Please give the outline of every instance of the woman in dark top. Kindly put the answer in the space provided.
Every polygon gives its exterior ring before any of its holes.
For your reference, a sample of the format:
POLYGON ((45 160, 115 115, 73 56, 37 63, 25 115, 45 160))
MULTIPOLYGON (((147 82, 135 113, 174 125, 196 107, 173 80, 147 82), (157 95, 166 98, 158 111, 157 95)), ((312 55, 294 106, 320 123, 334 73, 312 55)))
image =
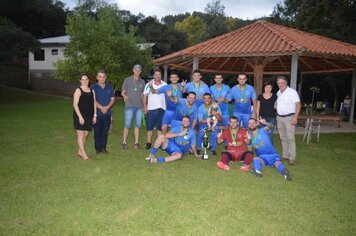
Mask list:
POLYGON ((271 81, 266 81, 264 84, 264 93, 260 94, 257 99, 257 105, 256 112, 257 118, 262 118, 273 125, 270 129, 269 137, 272 144, 273 144, 273 135, 276 124, 276 111, 275 106, 277 98, 277 96, 276 95, 272 93, 273 86, 271 81))
POLYGON ((73 98, 73 104, 74 110, 73 115, 74 127, 77 132, 77 137, 79 149, 77 155, 77 156, 86 160, 92 159, 86 154, 85 150, 85 146, 89 132, 92 128, 96 121, 96 117, 97 117, 96 113, 95 92, 89 88, 89 77, 85 74, 80 75, 80 83, 81 83, 80 87, 76 89, 73 98))

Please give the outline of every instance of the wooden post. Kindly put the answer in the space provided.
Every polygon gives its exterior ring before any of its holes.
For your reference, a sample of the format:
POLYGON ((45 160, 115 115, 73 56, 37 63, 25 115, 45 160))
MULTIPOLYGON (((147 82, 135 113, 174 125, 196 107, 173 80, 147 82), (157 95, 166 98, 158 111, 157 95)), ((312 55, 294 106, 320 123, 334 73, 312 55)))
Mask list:
POLYGON ((167 83, 168 77, 168 67, 166 64, 164 67, 164 77, 163 77, 165 82, 167 83))
POLYGON ((291 67, 291 74, 290 87, 294 89, 297 89, 297 79, 298 63, 298 55, 294 53, 293 55, 292 53, 291 62, 292 60, 291 67))
POLYGON ((263 76, 264 66, 263 64, 258 64, 260 65, 255 65, 253 66, 254 80, 254 88, 255 86, 256 95, 258 95, 262 93, 263 80, 263 76))
POLYGON ((352 76, 352 80, 351 97, 350 114, 349 118, 349 122, 352 123, 353 123, 353 120, 355 112, 355 103, 356 97, 355 99, 356 93, 356 67, 353 71, 352 76))
POLYGON ((193 75, 193 71, 197 69, 199 69, 199 58, 197 57, 193 57, 193 66, 191 74, 191 79, 193 75))

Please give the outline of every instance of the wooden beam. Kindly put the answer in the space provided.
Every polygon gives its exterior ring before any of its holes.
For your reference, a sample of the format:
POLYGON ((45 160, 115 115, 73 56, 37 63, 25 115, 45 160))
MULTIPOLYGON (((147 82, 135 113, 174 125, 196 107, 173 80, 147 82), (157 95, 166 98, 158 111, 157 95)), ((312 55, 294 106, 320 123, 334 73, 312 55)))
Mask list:
POLYGON ((228 58, 222 63, 221 64, 218 68, 219 71, 230 59, 231 58, 228 58))
POLYGON ((299 61, 300 61, 304 64, 311 70, 313 70, 313 67, 308 64, 302 57, 299 57, 299 61))
POLYGON ((164 68, 164 81, 167 82, 168 78, 168 65, 165 65, 164 68))
POLYGON ((254 85, 256 93, 256 94, 260 94, 262 93, 262 89, 263 77, 264 65, 262 64, 258 64, 260 65, 254 65, 253 67, 254 71, 254 85))

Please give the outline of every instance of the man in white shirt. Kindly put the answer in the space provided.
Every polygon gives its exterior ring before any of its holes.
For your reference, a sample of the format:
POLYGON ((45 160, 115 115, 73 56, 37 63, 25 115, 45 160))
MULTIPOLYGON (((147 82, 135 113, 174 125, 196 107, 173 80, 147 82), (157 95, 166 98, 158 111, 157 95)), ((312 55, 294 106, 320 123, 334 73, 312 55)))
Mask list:
POLYGON ((289 87, 285 76, 277 76, 277 84, 279 88, 277 95, 277 126, 281 142, 282 150, 282 158, 285 160, 289 160, 289 165, 294 165, 296 161, 296 154, 295 131, 295 127, 301 107, 300 99, 297 91, 289 87))
POLYGON ((147 140, 146 149, 151 149, 151 142, 153 133, 153 129, 156 128, 157 132, 157 135, 161 134, 162 121, 166 108, 165 94, 160 94, 152 93, 151 87, 156 90, 166 85, 166 83, 161 80, 162 74, 159 69, 154 69, 153 80, 147 83, 144 90, 143 95, 143 111, 146 116, 147 126, 147 140))

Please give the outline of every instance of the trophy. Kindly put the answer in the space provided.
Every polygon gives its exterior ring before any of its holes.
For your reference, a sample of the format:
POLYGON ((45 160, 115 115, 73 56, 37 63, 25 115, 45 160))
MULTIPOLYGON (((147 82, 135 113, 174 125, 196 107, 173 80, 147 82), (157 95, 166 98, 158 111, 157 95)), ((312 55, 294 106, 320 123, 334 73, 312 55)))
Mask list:
POLYGON ((207 152, 207 150, 210 146, 208 133, 208 129, 206 127, 203 131, 204 133, 202 145, 202 150, 203 148, 204 152, 202 159, 204 160, 208 160, 209 158, 207 152))

